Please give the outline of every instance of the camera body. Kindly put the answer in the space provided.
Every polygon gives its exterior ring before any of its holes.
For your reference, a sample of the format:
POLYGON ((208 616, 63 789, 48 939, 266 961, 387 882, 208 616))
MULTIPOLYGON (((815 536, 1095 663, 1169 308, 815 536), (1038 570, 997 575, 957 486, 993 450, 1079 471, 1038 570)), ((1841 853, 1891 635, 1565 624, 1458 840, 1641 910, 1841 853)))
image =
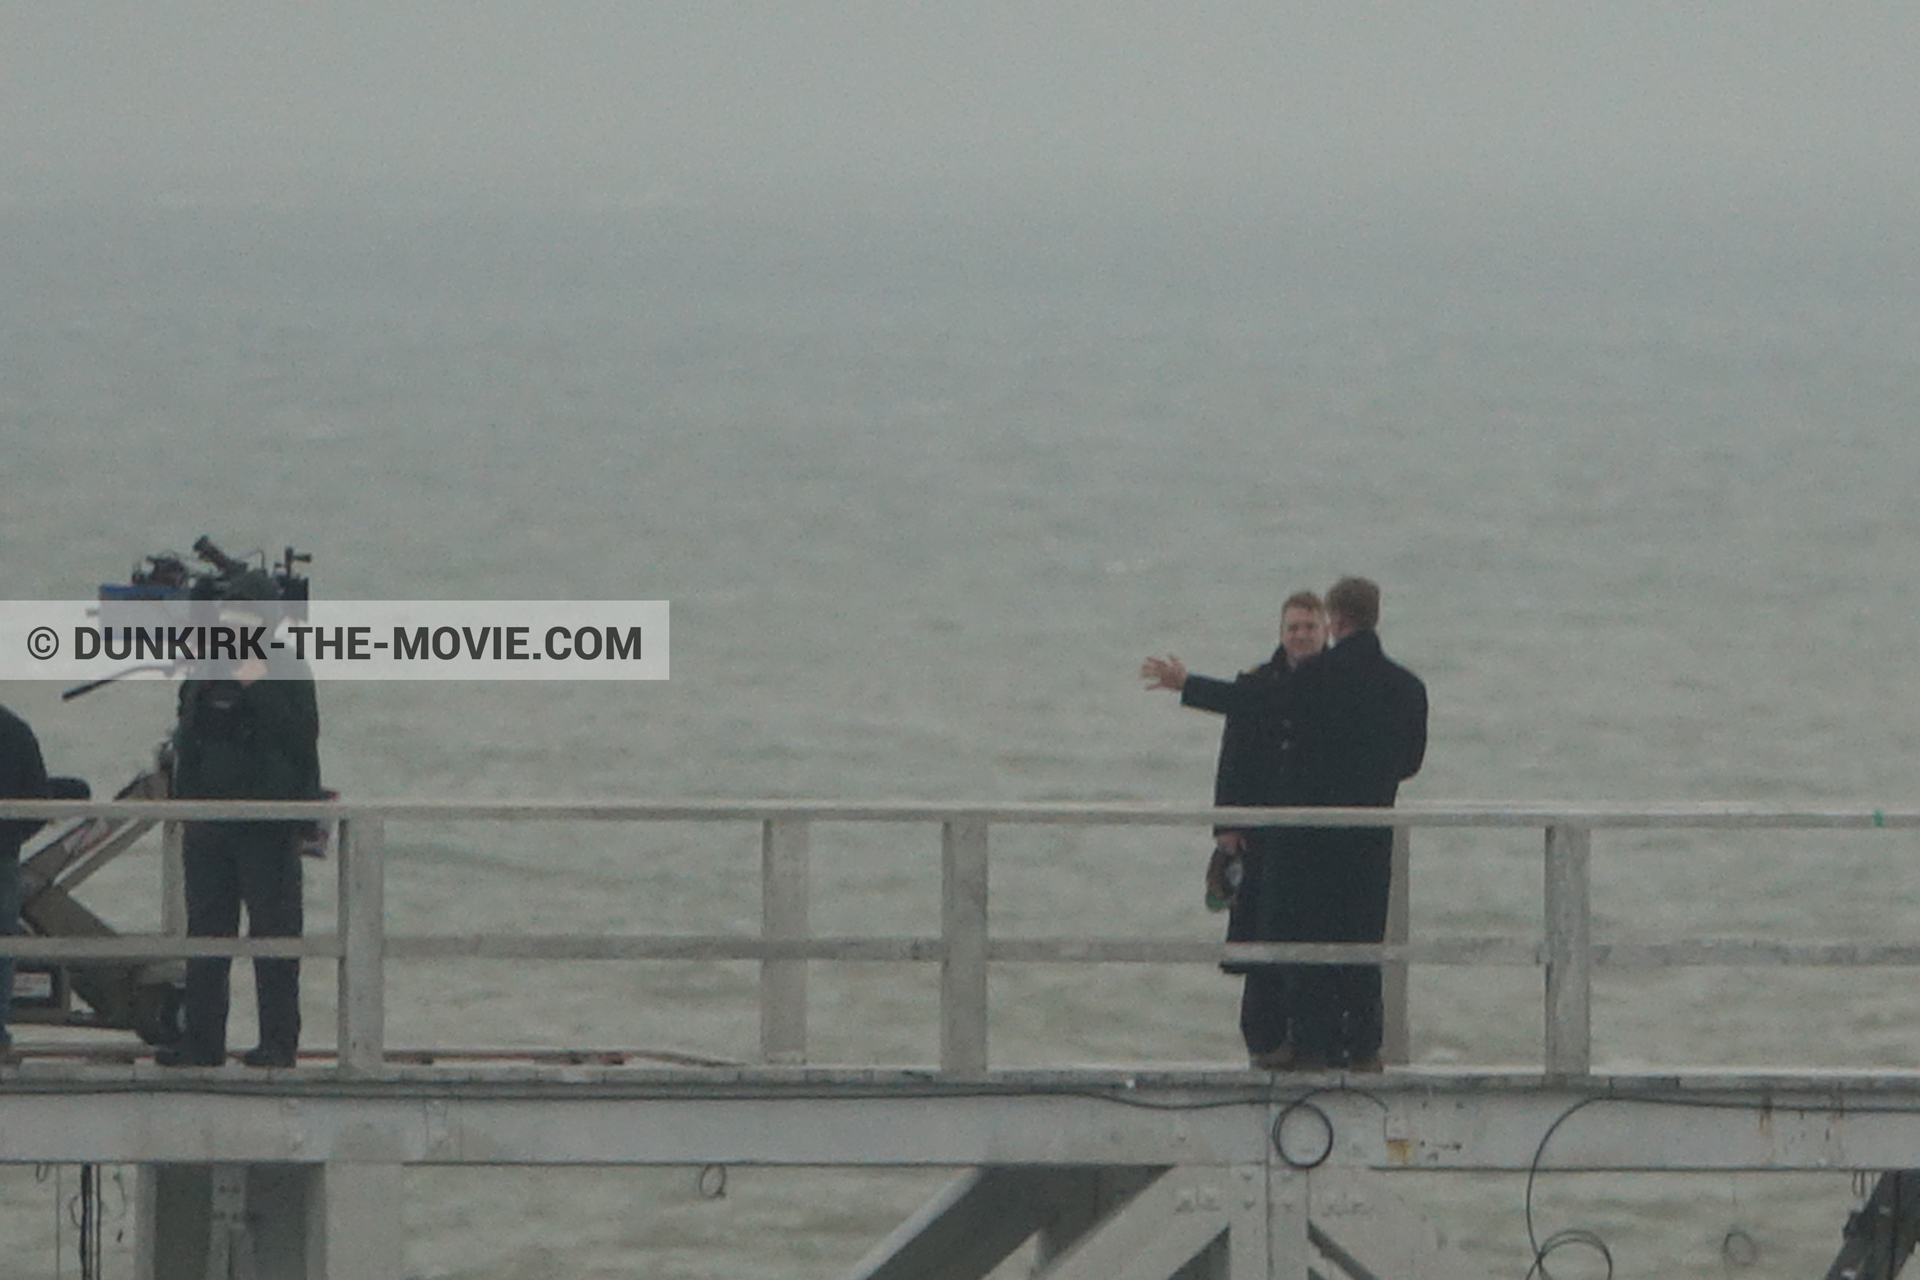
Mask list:
POLYGON ((310 578, 297 570, 313 558, 287 545, 279 562, 269 568, 261 551, 258 566, 228 555, 203 534, 191 547, 197 563, 191 564, 177 552, 169 551, 147 556, 133 568, 126 583, 104 583, 98 588, 103 626, 121 625, 125 615, 116 616, 114 604, 167 604, 180 625, 206 623, 223 602, 272 600, 280 602, 278 615, 304 621, 311 592, 310 578))

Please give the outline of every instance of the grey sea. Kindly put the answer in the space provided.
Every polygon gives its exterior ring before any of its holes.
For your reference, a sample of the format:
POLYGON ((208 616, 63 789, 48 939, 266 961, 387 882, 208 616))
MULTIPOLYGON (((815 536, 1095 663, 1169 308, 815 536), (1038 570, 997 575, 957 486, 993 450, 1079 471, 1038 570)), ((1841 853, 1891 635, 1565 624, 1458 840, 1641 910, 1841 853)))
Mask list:
MULTIPOLYGON (((1464 219, 1208 216, 1065 206, 978 213, 818 202, 783 208, 686 203, 563 215, 450 206, 0 208, 0 596, 72 599, 205 532, 230 549, 311 550, 316 591, 341 598, 668 599, 673 609, 672 680, 651 684, 329 684, 322 689, 327 781, 352 797, 784 797, 1204 801, 1219 726, 1138 687, 1139 659, 1162 651, 1223 674, 1265 657, 1284 595, 1361 572, 1384 586, 1386 648, 1429 683, 1433 744, 1407 799, 1915 803, 1920 742, 1920 327, 1911 241, 1803 215, 1714 228, 1677 216, 1493 226, 1464 219)), ((739 1169, 708 1199, 694 1170, 413 1173, 407 1182, 408 1274, 438 1280, 834 1277, 941 1182, 941 1174, 739 1169)), ((411 825, 391 833, 390 926, 398 932, 716 932, 757 928, 757 832, 748 828, 411 825)), ((1920 928, 1913 837, 1603 835, 1594 851, 1599 930, 1607 938, 1911 939, 1920 928)), ((1603 1066, 1920 1064, 1920 999, 1902 970, 1692 970, 1604 979, 1597 993, 1596 1053, 1603 1066)), ((394 1045, 642 1046, 745 1059, 757 1044, 752 965, 401 966, 388 1003, 394 1045)), ((1620 1276, 1802 1276, 1827 1265, 1858 1188, 1835 1176, 1544 1177, 1534 1194, 1540 1228, 1598 1231, 1620 1276), (1722 1254, 1736 1228, 1758 1253, 1722 1254)), ((1235 984, 1207 968, 1031 966, 995 976, 991 1031, 998 1063, 1238 1061, 1235 984)), ((1213 937, 1199 891, 1207 834, 1056 830, 998 836, 992 910, 998 931, 1213 937)), ((825 827, 814 835, 816 928, 825 933, 928 933, 937 922, 938 838, 929 830, 825 827)), ((1415 934, 1533 934, 1540 912, 1535 835, 1421 836, 1412 877, 1415 934)), ((1538 1062, 1538 974, 1450 969, 1413 976, 1413 1055, 1427 1063, 1538 1062)), ((936 1057, 935 974, 817 965, 812 1010, 817 1061, 909 1063, 936 1057)), ((170 688, 131 681, 64 705, 51 684, 0 688, 38 730, 51 764, 108 791, 141 765, 170 725, 170 688)), ((1457 1177, 1402 1188, 1489 1274, 1520 1277, 1530 1263, 1518 1177, 1457 1177)), ((6 1277, 71 1274, 73 1170, 0 1170, 6 1277)), ((156 922, 153 854, 124 857, 87 898, 124 928, 156 922)), ((305 986, 308 1028, 331 1035, 331 981, 316 969, 305 986)), ((1570 1256, 1556 1276, 1600 1276, 1598 1256, 1570 1256)), ((331 917, 319 874, 308 889, 314 928, 331 917)), ((110 1187, 110 1239, 132 1219, 110 1187)))

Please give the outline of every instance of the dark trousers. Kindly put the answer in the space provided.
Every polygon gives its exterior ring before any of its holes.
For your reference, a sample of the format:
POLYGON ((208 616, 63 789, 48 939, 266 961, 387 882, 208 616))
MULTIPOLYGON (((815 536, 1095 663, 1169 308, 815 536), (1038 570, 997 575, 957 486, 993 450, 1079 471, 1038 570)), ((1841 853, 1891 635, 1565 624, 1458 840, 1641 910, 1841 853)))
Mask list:
MULTIPOLYGON (((9 846, 0 849, 0 935, 15 935, 21 932, 19 914, 21 892, 19 849, 9 846)), ((0 958, 0 1048, 10 1044, 9 1023, 15 962, 11 957, 0 958)))
MULTIPOLYGON (((1259 864, 1256 932, 1264 941, 1379 942, 1384 938, 1391 871, 1391 829, 1274 829, 1258 832, 1253 844, 1259 864)), ((1288 1043, 1303 1062, 1337 1065, 1378 1056, 1383 1032, 1382 985, 1379 965, 1251 965, 1243 990, 1240 1027, 1250 1053, 1262 1054, 1288 1043)))
MULTIPOLYGON (((242 905, 247 912, 249 938, 299 937, 303 928, 302 867, 295 836, 302 824, 281 822, 201 822, 186 826, 183 851, 189 935, 196 937, 237 937, 242 905)), ((229 999, 230 958, 201 957, 188 960, 185 991, 186 1051, 195 1058, 212 1060, 225 1057, 229 999)), ((261 1046, 288 1055, 297 1049, 300 1031, 298 959, 256 958, 254 964, 261 1046)))

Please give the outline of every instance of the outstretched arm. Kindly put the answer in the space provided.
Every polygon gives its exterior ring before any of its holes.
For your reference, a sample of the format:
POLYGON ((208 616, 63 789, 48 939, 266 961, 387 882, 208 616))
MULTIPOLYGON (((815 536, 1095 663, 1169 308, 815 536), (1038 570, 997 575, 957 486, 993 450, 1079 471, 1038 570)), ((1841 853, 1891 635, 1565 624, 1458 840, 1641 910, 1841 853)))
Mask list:
POLYGON ((1148 690, 1166 689, 1177 691, 1184 689, 1189 675, 1183 663, 1176 657, 1170 655, 1164 658, 1149 657, 1143 661, 1140 672, 1141 678, 1146 681, 1148 690))
POLYGON ((1224 681, 1191 673, 1176 656, 1150 657, 1143 661, 1140 672, 1148 690, 1168 689, 1181 693, 1181 705, 1222 714, 1246 712, 1266 706, 1273 696, 1271 691, 1247 684, 1244 680, 1224 681))

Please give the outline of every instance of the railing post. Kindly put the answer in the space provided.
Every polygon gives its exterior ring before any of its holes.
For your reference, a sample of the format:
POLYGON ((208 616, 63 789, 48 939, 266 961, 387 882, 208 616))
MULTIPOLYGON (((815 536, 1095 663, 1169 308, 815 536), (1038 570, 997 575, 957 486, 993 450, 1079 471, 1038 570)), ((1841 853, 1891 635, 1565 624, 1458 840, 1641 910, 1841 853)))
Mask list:
POLYGON ((384 821, 364 816, 341 820, 339 827, 339 873, 338 936, 342 951, 338 964, 337 1053, 339 1073, 346 1076, 378 1074, 384 1059, 384 821))
POLYGON ((942 823, 942 935, 945 948, 941 985, 941 1070, 949 1074, 982 1075, 987 1069, 988 935, 988 828, 984 821, 962 820, 942 823))
MULTIPOLYGON (((774 819, 763 822, 762 869, 763 916, 762 935, 764 939, 805 939, 810 933, 809 884, 809 824, 801 819, 774 819)), ((771 1063, 801 1063, 806 1057, 808 968, 806 960, 762 960, 760 976, 760 1044, 762 1060, 771 1063)))
POLYGON ((171 937, 187 937, 187 922, 183 849, 184 839, 184 824, 173 820, 162 823, 161 892, 161 933, 171 937))
POLYGON ((1591 1068, 1591 953, 1590 828, 1555 824, 1547 828, 1545 848, 1544 908, 1546 946, 1545 1067, 1548 1077, 1565 1078, 1589 1075, 1591 1068))
MULTIPOLYGON (((1383 1031, 1381 1054, 1383 1062, 1405 1064, 1411 1061, 1408 1002, 1409 966, 1405 961, 1389 961, 1382 965, 1383 1031)), ((1410 828, 1396 825, 1393 830, 1390 870, 1390 892, 1384 942, 1403 946, 1409 939, 1410 881, 1410 828)))

